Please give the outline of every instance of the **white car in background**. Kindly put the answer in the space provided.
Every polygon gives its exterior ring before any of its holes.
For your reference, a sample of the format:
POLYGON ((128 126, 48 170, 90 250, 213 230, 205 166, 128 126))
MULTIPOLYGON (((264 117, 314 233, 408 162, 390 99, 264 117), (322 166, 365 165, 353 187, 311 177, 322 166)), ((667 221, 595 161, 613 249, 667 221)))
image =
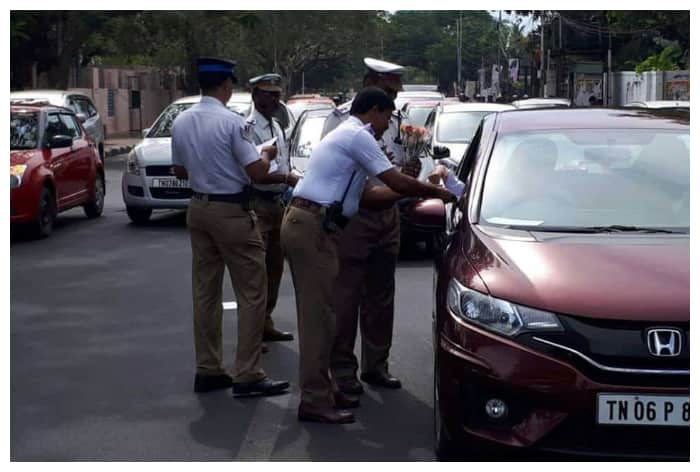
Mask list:
MULTIPOLYGON (((187 209, 192 191, 187 180, 176 179, 173 168, 171 153, 171 135, 172 125, 176 117, 182 112, 200 101, 201 95, 181 98, 172 103, 161 113, 150 128, 143 130, 143 140, 128 154, 122 180, 122 194, 128 216, 135 223, 146 223, 155 209, 187 209)), ((229 109, 243 116, 248 116, 252 105, 251 95, 247 93, 234 93, 227 104, 229 109)), ((280 109, 280 115, 287 115, 286 124, 293 126, 294 118, 283 103, 280 109)))
POLYGON ((630 108, 646 108, 660 110, 671 110, 690 111, 690 101, 661 100, 657 100, 655 101, 635 101, 626 103, 623 107, 630 108))
POLYGON ((104 152, 105 130, 99 113, 92 100, 89 96, 77 91, 55 90, 25 90, 25 91, 10 92, 10 103, 19 102, 26 104, 33 102, 44 102, 48 104, 67 108, 73 111, 88 135, 94 140, 100 156, 101 161, 104 163, 104 152))
POLYGON ((441 163, 453 169, 458 166, 483 117, 491 113, 516 109, 512 105, 491 103, 473 102, 464 103, 452 102, 442 102, 427 116, 425 126, 430 133, 429 149, 435 159, 441 159, 441 163))

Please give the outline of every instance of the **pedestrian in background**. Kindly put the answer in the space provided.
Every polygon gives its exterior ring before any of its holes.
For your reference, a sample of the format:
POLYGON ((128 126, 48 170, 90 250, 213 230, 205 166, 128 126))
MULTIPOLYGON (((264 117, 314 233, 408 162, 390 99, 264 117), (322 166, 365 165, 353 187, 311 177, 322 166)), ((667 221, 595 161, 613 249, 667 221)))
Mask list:
POLYGON ((347 223, 357 212, 361 199, 365 205, 389 205, 403 195, 435 197, 450 201, 455 198, 442 188, 422 183, 401 173, 393 166, 375 140, 387 130, 394 105, 393 100, 380 88, 370 87, 361 91, 353 101, 349 118, 328 135, 314 148, 304 177, 294 189, 293 197, 282 224, 282 243, 291 271, 296 296, 299 340, 301 400, 297 417, 302 421, 312 421, 328 423, 351 423, 355 416, 344 408, 358 407, 360 403, 335 389, 330 375, 330 361, 335 331, 335 315, 332 305, 335 281, 338 274, 338 244, 347 223), (388 186, 365 186, 368 175, 377 177, 388 186))
POLYGON ((289 187, 296 185, 297 177, 290 170, 289 152, 285 134, 274 114, 279 109, 282 90, 281 84, 282 80, 280 74, 268 73, 250 79, 248 83, 252 89, 253 106, 247 122, 252 126, 254 143, 260 145, 274 138, 277 151, 276 164, 277 172, 290 176, 286 182, 279 184, 254 184, 252 192, 253 200, 253 207, 258 218, 258 224, 265 249, 265 262, 267 278, 267 299, 265 324, 263 334, 263 341, 290 341, 294 339, 292 333, 276 329, 271 316, 276 304, 284 266, 284 262, 280 238, 280 232, 284 209, 283 195, 289 187))
POLYGON ((172 129, 172 158, 177 178, 188 178, 193 192, 187 214, 187 224, 190 231, 192 252, 192 282, 196 370, 194 389, 198 393, 231 387, 235 396, 278 394, 290 387, 287 381, 274 381, 267 377, 261 365, 261 347, 265 316, 266 296, 265 252, 254 212, 251 210, 247 188, 252 181, 259 183, 283 183, 287 177, 282 174, 269 174, 269 161, 276 156, 276 148, 265 148, 259 156, 252 142, 252 129, 246 126, 244 118, 230 111, 226 106, 237 81, 234 70, 235 62, 214 58, 200 58, 197 62, 198 78, 202 95, 200 103, 183 112, 175 119, 172 129), (224 267, 228 268, 238 305, 238 337, 233 378, 226 373, 222 361, 222 284, 224 267))
MULTIPOLYGON (((352 219, 340 239, 339 248, 339 272, 334 291, 334 307, 337 318, 337 328, 331 359, 332 374, 340 390, 349 394, 360 394, 364 391, 362 384, 357 380, 358 360, 354 352, 355 342, 359 325, 361 336, 362 380, 373 385, 394 389, 401 387, 401 382, 389 372, 388 361, 393 337, 395 272, 400 246, 400 215, 397 205, 392 203, 382 208, 361 208, 352 219)), ((402 87, 403 66, 370 58, 365 58, 364 62, 368 69, 364 79, 365 86, 374 85, 385 91, 393 102, 402 87)), ((378 136, 381 148, 391 162, 415 177, 420 169, 412 168, 406 160, 405 153, 400 140, 400 113, 394 112, 386 130, 378 136)), ((324 123, 324 132, 329 132, 350 115, 347 105, 334 111, 324 123)), ((384 185, 377 179, 370 179, 370 185, 384 185)))

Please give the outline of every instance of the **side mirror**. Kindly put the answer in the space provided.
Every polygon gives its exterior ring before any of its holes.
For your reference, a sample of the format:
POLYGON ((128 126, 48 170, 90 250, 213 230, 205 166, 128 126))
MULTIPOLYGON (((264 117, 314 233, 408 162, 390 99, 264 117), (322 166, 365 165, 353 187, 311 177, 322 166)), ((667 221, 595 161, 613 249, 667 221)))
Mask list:
POLYGON ((146 137, 150 131, 151 128, 147 128, 142 130, 142 138, 146 138, 146 137))
POLYGON ((435 146, 434 145, 432 154, 434 159, 445 158, 450 157, 450 153, 449 149, 445 146, 435 146))
POLYGON ((76 116, 80 123, 83 123, 87 120, 87 116, 83 113, 77 113, 76 116))
POLYGON ((49 147, 53 149, 56 148, 62 148, 71 147, 73 144, 73 138, 67 135, 55 135, 49 139, 49 147))
POLYGON ((418 227, 425 231, 433 233, 439 233, 444 232, 446 224, 446 208, 444 202, 439 199, 428 199, 424 200, 418 200, 404 208, 404 217, 410 225, 418 227))

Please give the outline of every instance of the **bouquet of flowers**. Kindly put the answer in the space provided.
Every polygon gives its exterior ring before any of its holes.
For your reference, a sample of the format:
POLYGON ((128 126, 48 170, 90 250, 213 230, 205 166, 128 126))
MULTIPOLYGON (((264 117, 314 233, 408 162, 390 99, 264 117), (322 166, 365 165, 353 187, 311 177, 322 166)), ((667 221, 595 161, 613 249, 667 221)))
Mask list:
POLYGON ((402 124, 400 128, 401 140, 408 161, 416 161, 427 152, 428 139, 429 133, 427 129, 423 127, 414 126, 406 124, 402 124))

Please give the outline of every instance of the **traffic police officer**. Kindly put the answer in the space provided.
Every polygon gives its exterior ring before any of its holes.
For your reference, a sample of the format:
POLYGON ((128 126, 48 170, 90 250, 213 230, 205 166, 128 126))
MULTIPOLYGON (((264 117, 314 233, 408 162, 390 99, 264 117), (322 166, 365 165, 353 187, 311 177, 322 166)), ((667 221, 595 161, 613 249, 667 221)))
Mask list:
POLYGON ((172 125, 172 158, 176 175, 180 178, 188 178, 193 192, 187 214, 187 222, 191 236, 195 351, 197 364, 194 387, 196 393, 231 387, 235 396, 278 394, 286 390, 290 384, 285 381, 273 381, 265 375, 260 359, 266 300, 265 252, 254 212, 250 210, 246 189, 251 181, 262 183, 283 183, 287 177, 282 174, 269 174, 269 160, 275 158, 275 148, 265 148, 260 156, 252 143, 252 130, 246 127, 245 119, 226 108, 236 82, 234 62, 215 58, 200 58, 197 62, 198 78, 202 94, 201 101, 179 115, 172 125), (222 284, 225 266, 229 272, 238 303, 238 338, 233 379, 226 373, 222 364, 222 284))
MULTIPOLYGON (((346 393, 359 394, 363 392, 362 384, 357 380, 358 361, 354 349, 359 322, 361 335, 362 369, 361 379, 365 382, 388 388, 401 388, 401 382, 389 373, 388 362, 393 333, 395 272, 400 243, 400 215, 396 205, 378 209, 361 208, 343 233, 339 249, 340 267, 335 289, 334 306, 337 318, 337 330, 331 358, 332 374, 340 390, 346 393)), ((405 68, 399 65, 366 57, 364 62, 368 70, 364 80, 365 85, 375 85, 382 89, 394 100, 402 88, 401 77, 405 68)), ((410 163, 406 162, 405 155, 400 139, 400 115, 398 111, 393 114, 387 130, 381 135, 380 146, 392 163, 404 169, 405 173, 416 177, 418 169, 412 168, 410 163)), ((330 115, 324 124, 324 134, 333 129, 349 115, 347 103, 330 115)), ((370 180, 371 185, 382 184, 374 180, 370 180)))
POLYGON ((293 333, 281 331, 275 328, 271 315, 276 305, 284 264, 280 238, 280 231, 284 210, 283 195, 289 186, 296 183, 297 177, 290 172, 289 152, 284 132, 278 121, 273 116, 280 106, 281 86, 281 75, 273 73, 269 73, 249 79, 249 84, 252 89, 253 108, 246 122, 252 126, 255 144, 259 145, 272 139, 276 139, 277 156, 275 160, 278 172, 289 175, 289 182, 280 184, 253 184, 253 207, 258 218, 259 227, 265 249, 265 255, 267 278, 267 300, 265 324, 262 341, 293 341, 293 333))
POLYGON ((330 358, 335 332, 335 317, 332 305, 334 281, 338 273, 338 243, 346 223, 357 212, 361 198, 365 205, 385 205, 405 195, 435 197, 451 202, 454 198, 449 192, 439 187, 422 183, 401 173, 393 166, 377 143, 375 135, 382 135, 387 128, 394 106, 393 101, 382 89, 370 87, 361 91, 353 101, 349 118, 328 135, 313 149, 304 178, 296 187, 282 224, 282 243, 291 271, 296 295, 299 338, 301 401, 298 412, 299 420, 329 423, 349 423, 354 421, 354 414, 342 408, 359 407, 359 402, 335 390, 330 376, 330 358), (377 177, 388 186, 365 187, 367 175, 377 177))

